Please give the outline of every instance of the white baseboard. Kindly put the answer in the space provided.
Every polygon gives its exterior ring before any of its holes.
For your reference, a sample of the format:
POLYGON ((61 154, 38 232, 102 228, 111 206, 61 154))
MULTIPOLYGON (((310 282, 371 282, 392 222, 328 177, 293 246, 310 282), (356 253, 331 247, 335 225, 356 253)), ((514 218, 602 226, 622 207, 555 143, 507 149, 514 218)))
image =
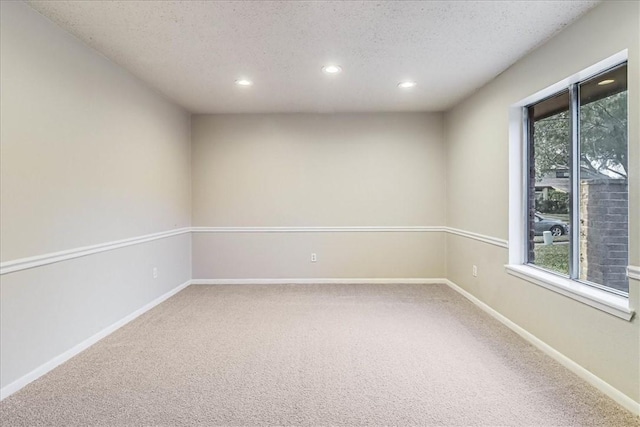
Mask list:
POLYGON ((190 284, 197 285, 234 285, 257 284, 445 284, 447 279, 441 278, 290 278, 268 279, 236 279, 193 279, 190 284))
POLYGON ((444 283, 465 297, 481 309, 512 330, 536 347, 557 361, 565 367, 618 403, 619 404, 636 415, 640 415, 640 402, 637 402, 625 394, 555 349, 495 310, 450 280, 445 279, 444 283))
POLYGON ((191 284, 190 280, 175 288, 152 301, 120 320, 111 325, 40 366, 32 371, 11 383, 0 389, 0 400, 4 399, 27 385, 83 351, 120 328, 138 317, 161 303, 191 284))
POLYGON ((448 279, 442 278, 378 278, 374 279, 358 278, 322 278, 314 279, 193 279, 182 284, 154 300, 117 322, 113 324, 15 381, 0 389, 0 400, 4 399, 102 339, 164 301, 189 285, 254 284, 403 284, 445 284, 462 295, 484 311, 493 317, 570 370, 584 380, 636 415, 640 415, 640 404, 566 356, 536 337, 448 279))

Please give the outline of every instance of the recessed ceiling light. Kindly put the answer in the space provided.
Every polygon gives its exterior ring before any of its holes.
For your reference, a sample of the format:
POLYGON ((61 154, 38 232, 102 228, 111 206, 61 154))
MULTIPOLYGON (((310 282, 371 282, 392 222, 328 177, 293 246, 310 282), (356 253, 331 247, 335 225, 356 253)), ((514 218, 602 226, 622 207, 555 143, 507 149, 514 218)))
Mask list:
POLYGON ((336 74, 341 72, 342 70, 342 68, 340 66, 336 65, 327 65, 322 68, 322 69, 325 73, 330 74, 336 74))
POLYGON ((398 87, 404 89, 412 88, 416 86, 418 84, 414 81, 405 81, 398 83, 398 87))
POLYGON ((250 86, 254 83, 252 81, 245 79, 238 79, 240 80, 236 80, 235 83, 240 86, 250 86))
POLYGON ((598 85, 607 85, 615 82, 615 80, 613 79, 607 79, 599 82, 598 85))

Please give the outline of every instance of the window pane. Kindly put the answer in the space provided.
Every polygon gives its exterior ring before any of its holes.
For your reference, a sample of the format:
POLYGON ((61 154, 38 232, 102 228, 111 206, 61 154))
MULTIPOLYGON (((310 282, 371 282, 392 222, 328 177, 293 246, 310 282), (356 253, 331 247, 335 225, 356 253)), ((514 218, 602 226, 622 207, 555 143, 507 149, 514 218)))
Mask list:
POLYGON ((627 85, 627 69, 625 65, 598 76, 580 85, 580 245, 579 279, 625 292, 629 289, 626 267, 628 263, 628 185, 627 174, 628 170, 627 85))
POLYGON ((528 263, 565 275, 569 274, 570 249, 569 242, 570 216, 569 214, 571 181, 570 159, 571 155, 571 123, 569 110, 570 98, 568 91, 540 102, 529 107, 529 154, 528 235, 528 263))

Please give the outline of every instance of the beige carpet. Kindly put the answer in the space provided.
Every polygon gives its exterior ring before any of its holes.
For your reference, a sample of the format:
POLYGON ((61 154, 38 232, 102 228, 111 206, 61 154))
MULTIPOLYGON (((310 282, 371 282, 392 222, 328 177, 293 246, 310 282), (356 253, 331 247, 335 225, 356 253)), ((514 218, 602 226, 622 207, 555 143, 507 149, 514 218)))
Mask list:
POLYGON ((1 426, 74 425, 437 425, 640 426, 639 420, 444 285, 291 285, 237 286, 191 286, 37 381, 0 403, 1 426))

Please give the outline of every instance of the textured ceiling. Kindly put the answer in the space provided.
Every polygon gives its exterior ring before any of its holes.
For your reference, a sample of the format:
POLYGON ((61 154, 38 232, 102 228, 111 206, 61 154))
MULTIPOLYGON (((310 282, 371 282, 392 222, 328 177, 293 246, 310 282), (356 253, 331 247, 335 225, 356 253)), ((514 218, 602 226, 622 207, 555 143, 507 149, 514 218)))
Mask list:
POLYGON ((442 111, 446 109, 497 75, 529 51, 539 45, 595 5, 598 1, 443 1, 415 2, 281 1, 231 2, 215 1, 30 1, 32 7, 193 113, 280 112, 442 111), (342 65, 343 73, 333 76, 325 75, 320 68, 329 62, 342 65), (402 90, 396 86, 403 79, 417 80, 418 87, 402 90), (255 82, 252 87, 238 87, 233 82, 239 78, 249 78, 255 82))

